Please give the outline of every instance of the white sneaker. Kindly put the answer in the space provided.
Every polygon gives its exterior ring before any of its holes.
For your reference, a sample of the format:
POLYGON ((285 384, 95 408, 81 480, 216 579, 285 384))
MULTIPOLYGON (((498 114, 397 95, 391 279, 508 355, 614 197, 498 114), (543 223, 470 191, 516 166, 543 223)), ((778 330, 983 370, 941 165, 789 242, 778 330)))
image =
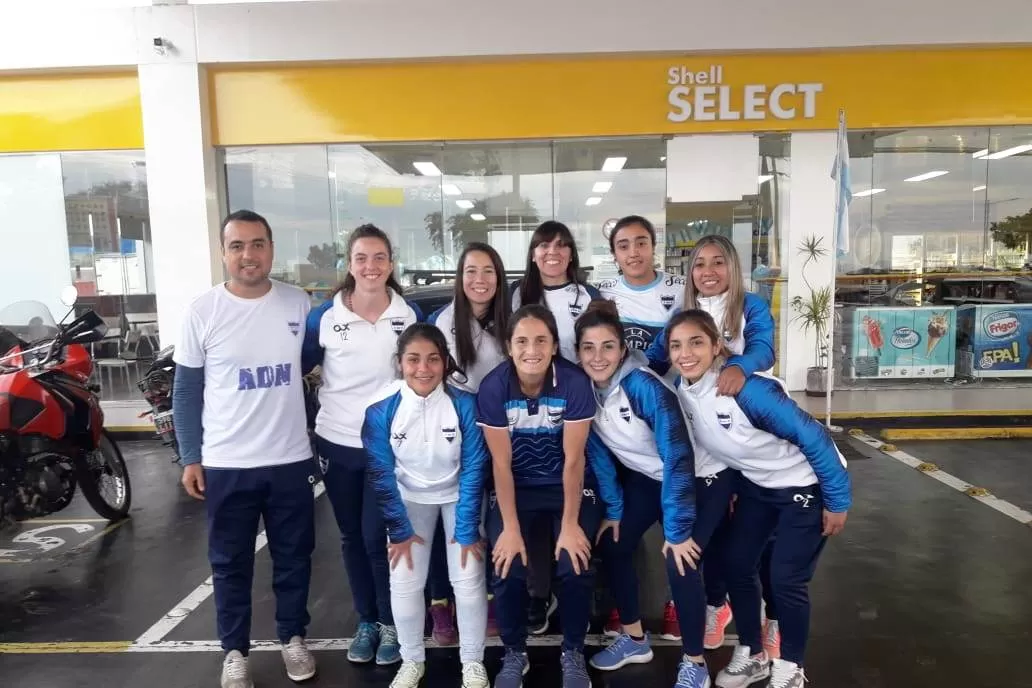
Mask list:
POLYGON ((255 688, 249 672, 249 659, 237 650, 233 650, 225 655, 221 678, 221 688, 255 688))
POLYGON ((468 662, 464 662, 462 666, 462 688, 488 688, 489 683, 486 669, 481 662, 473 661, 468 662))
POLYGON ((795 663, 779 659, 774 659, 772 665, 771 678, 769 684, 769 688, 802 688, 807 680, 802 668, 795 663))
POLYGON ((296 682, 304 681, 315 676, 316 672, 316 664, 313 656, 300 636, 293 636, 288 644, 282 645, 281 652, 288 678, 296 682))
POLYGON ((732 660, 718 675, 715 681, 717 688, 745 688, 750 685, 767 679, 770 674, 770 659, 764 651, 754 655, 750 655, 751 649, 747 646, 738 645, 734 649, 732 660))
POLYGON ((425 662, 404 661, 390 684, 390 688, 417 688, 421 679, 424 675, 425 671, 425 662))

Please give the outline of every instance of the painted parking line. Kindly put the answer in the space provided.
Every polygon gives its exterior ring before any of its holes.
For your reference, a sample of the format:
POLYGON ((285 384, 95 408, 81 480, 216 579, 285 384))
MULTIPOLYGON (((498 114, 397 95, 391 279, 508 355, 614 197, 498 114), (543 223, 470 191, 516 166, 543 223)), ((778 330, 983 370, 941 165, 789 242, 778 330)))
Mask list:
POLYGON ((980 502, 1006 516, 1024 525, 1032 526, 1032 513, 994 495, 984 488, 969 483, 940 469, 937 465, 920 459, 900 450, 896 446, 870 436, 859 430, 850 430, 849 435, 884 454, 980 502))
POLYGON ((122 653, 128 651, 132 643, 127 641, 73 642, 50 642, 0 643, 0 654, 83 654, 122 653))

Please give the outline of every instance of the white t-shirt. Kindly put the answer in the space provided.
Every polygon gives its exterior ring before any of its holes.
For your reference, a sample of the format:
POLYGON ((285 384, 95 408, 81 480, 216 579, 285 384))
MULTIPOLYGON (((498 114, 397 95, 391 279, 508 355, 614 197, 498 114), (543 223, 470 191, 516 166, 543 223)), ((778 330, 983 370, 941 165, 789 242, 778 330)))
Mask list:
POLYGON ((202 466, 214 468, 250 468, 291 463, 312 457, 306 426, 301 365, 301 351, 306 317, 310 307, 308 294, 296 287, 273 280, 271 291, 258 299, 245 299, 232 295, 222 283, 197 298, 188 308, 174 358, 177 364, 194 368, 204 367, 204 388, 202 418, 202 466))

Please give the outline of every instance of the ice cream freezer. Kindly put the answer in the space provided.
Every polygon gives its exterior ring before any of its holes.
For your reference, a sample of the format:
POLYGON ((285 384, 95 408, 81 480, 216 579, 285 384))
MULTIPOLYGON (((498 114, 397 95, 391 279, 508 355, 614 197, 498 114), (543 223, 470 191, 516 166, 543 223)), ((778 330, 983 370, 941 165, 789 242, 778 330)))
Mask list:
POLYGON ((959 306, 957 310, 958 346, 958 370, 960 374, 975 377, 1032 377, 1032 304, 1017 304, 995 305, 980 304, 959 306))
POLYGON ((873 378, 890 379, 913 378, 921 379, 954 377, 956 370, 956 334, 955 310, 951 307, 859 307, 854 310, 850 327, 850 357, 852 365, 849 374, 854 378, 873 378))

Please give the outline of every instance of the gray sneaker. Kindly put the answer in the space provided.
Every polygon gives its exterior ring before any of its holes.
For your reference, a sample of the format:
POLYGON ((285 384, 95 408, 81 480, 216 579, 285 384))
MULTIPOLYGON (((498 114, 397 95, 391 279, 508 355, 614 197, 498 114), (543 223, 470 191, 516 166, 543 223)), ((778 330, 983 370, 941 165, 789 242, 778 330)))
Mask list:
POLYGON ((315 676, 316 672, 316 665, 314 657, 306 646, 304 639, 299 636, 295 636, 290 639, 289 643, 282 646, 281 652, 288 678, 296 682, 304 681, 315 676))
POLYGON ((248 657, 243 656, 238 650, 233 650, 225 655, 221 678, 221 688, 254 688, 249 671, 249 664, 248 657))
POLYGON ((769 688, 802 688, 807 680, 801 667, 794 663, 779 659, 775 659, 772 663, 771 678, 769 684, 769 688))
POLYGON ((529 672, 529 660, 526 652, 520 652, 507 647, 503 660, 502 666, 495 679, 494 688, 522 688, 523 677, 529 672))
POLYGON ((716 688, 745 688, 750 685, 765 680, 770 674, 770 661, 765 651, 752 656, 750 647, 740 645, 735 647, 731 661, 728 666, 719 673, 716 679, 716 688))
POLYGON ((584 656, 580 651, 572 650, 563 650, 561 657, 562 677, 562 684, 563 688, 591 688, 591 682, 587 672, 584 656))

